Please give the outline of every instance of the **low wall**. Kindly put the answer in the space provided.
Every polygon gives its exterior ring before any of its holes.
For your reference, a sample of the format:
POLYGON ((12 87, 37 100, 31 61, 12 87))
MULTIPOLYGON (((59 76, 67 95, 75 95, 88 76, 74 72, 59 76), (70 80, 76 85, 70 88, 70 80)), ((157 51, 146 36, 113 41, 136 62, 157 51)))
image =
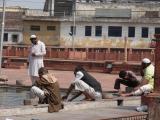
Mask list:
MULTIPOLYGON (((96 61, 107 60, 120 61, 124 61, 124 48, 75 48, 75 50, 74 50, 71 48, 59 48, 48 46, 46 47, 47 53, 45 57, 47 59, 54 59, 75 60, 91 60, 96 61)), ((154 61, 154 56, 155 56, 153 48, 144 49, 140 49, 130 48, 128 49, 127 50, 127 61, 140 61, 145 57, 149 58, 152 61, 154 61)), ((27 58, 28 56, 29 50, 29 46, 4 46, 3 52, 3 56, 8 57, 14 57, 27 58)))
MULTIPOLYGON (((131 49, 131 48, 127 50, 127 64, 123 64, 124 62, 124 49, 122 48, 75 48, 75 51, 71 48, 57 48, 49 46, 47 46, 47 53, 44 59, 45 66, 49 69, 62 70, 74 70, 75 66, 79 65, 83 65, 88 71, 102 72, 111 73, 117 73, 121 70, 131 70, 139 74, 140 69, 140 65, 141 59, 145 58, 146 57, 154 61, 154 49, 131 49)), ((27 68, 27 62, 29 50, 29 46, 4 46, 3 53, 3 67, 8 68, 27 68)))

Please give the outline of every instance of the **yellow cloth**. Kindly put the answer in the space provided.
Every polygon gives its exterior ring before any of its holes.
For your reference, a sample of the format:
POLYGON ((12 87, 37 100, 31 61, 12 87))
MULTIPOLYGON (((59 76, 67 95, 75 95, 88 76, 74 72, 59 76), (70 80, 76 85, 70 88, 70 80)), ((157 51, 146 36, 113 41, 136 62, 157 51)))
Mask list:
POLYGON ((154 73, 155 69, 153 65, 151 64, 146 68, 144 70, 144 75, 143 79, 147 80, 148 82, 148 84, 152 85, 153 88, 154 86, 154 80, 153 76, 154 78, 154 73))

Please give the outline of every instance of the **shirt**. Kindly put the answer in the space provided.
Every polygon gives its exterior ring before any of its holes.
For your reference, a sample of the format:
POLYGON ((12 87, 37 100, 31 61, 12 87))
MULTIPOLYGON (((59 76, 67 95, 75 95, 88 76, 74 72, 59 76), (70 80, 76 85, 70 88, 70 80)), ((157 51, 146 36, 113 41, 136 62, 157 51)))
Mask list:
POLYGON ((153 88, 154 85, 154 80, 153 75, 154 77, 154 71, 155 69, 153 65, 151 64, 146 68, 144 70, 144 75, 143 79, 147 80, 148 82, 148 84, 152 85, 153 88))
POLYGON ((135 73, 131 71, 126 71, 127 73, 127 80, 131 81, 131 82, 139 84, 141 81, 140 79, 137 79, 137 77, 135 73))
POLYGON ((82 80, 83 81, 91 87, 97 92, 102 92, 101 84, 93 77, 88 73, 85 71, 79 71, 76 73, 75 80, 82 80))
POLYGON ((35 46, 33 43, 30 49, 29 60, 29 72, 30 76, 39 76, 38 73, 39 68, 44 67, 43 58, 43 57, 46 53, 46 51, 45 44, 42 42, 40 41, 39 40, 35 46), (32 56, 32 53, 36 54, 34 55, 36 56, 32 56))

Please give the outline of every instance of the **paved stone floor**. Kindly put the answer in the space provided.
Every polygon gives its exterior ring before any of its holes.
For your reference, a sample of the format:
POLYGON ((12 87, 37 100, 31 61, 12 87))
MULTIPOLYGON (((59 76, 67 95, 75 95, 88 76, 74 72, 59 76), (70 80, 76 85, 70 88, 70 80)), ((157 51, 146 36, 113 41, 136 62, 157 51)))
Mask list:
POLYGON ((144 113, 137 112, 133 109, 135 109, 135 107, 130 107, 120 108, 122 107, 116 108, 106 108, 102 107, 104 108, 90 109, 80 110, 68 111, 64 111, 66 112, 61 111, 57 113, 44 113, 33 115, 27 115, 17 116, 5 117, 1 117, 1 120, 6 120, 6 118, 9 118, 13 120, 108 120, 109 118, 113 118, 122 117, 138 115, 142 114, 144 113))
MULTIPOLYGON (((28 70, 26 69, 2 69, 2 75, 6 75, 8 78, 8 84, 9 84, 15 85, 16 84, 16 80, 20 80, 26 85, 31 85, 31 83, 30 79, 28 75, 28 70)), ((112 74, 100 73, 90 72, 90 74, 94 76, 99 82, 100 80, 101 86, 102 84, 103 91, 112 91, 114 90, 113 88, 115 79, 119 76, 116 74, 112 74)), ((53 70, 49 72, 54 72, 55 76, 57 77, 61 88, 68 88, 69 86, 69 85, 74 78, 73 71, 61 71, 53 70)), ((123 87, 122 87, 123 89, 125 88, 123 87)))
MULTIPOLYGON (((82 110, 82 109, 71 110, 61 111, 57 113, 40 113, 32 115, 24 115, 14 116, 4 117, 0 117, 0 120, 8 120, 5 118, 9 118, 12 120, 56 120, 99 120, 106 119, 114 117, 120 117, 122 116, 139 114, 141 114, 135 111, 135 106, 139 105, 140 104, 139 100, 138 102, 136 101, 134 105, 133 102, 129 102, 128 106, 122 107, 124 108, 118 107, 98 107, 87 109, 88 108, 82 110)), ((21 80, 26 86, 31 85, 31 82, 28 76, 28 72, 27 69, 2 69, 2 75, 6 75, 8 78, 8 84, 14 85, 16 84, 16 80, 21 80)), ((92 74, 101 84, 104 92, 105 91, 113 91, 114 81, 119 76, 115 74, 97 73, 91 72, 91 76, 92 74)), ((61 88, 68 88, 69 85, 74 78, 73 71, 61 71, 53 70, 49 72, 54 72, 55 76, 57 77, 61 88)), ((116 103, 113 103, 113 105, 116 105, 116 103)), ((109 105, 111 105, 110 102, 109 105)), ((123 88, 124 90, 124 85, 123 88)))

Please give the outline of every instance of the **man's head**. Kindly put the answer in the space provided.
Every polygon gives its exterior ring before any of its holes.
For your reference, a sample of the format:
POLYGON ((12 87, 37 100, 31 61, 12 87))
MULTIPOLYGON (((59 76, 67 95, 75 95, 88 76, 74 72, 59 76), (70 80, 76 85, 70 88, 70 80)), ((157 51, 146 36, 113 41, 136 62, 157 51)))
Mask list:
POLYGON ((119 77, 124 79, 126 77, 127 73, 127 72, 123 70, 119 72, 119 77))
POLYGON ((48 73, 48 70, 46 68, 42 67, 38 70, 39 77, 40 77, 48 73))
POLYGON ((31 43, 35 45, 36 43, 37 45, 38 40, 36 35, 31 35, 30 37, 31 43))
POLYGON ((74 71, 75 76, 77 72, 80 71, 85 71, 85 69, 80 65, 76 66, 76 67, 74 71))
POLYGON ((143 60, 142 58, 142 62, 141 66, 142 64, 142 69, 144 69, 150 65, 151 63, 150 59, 146 58, 144 58, 143 60))

